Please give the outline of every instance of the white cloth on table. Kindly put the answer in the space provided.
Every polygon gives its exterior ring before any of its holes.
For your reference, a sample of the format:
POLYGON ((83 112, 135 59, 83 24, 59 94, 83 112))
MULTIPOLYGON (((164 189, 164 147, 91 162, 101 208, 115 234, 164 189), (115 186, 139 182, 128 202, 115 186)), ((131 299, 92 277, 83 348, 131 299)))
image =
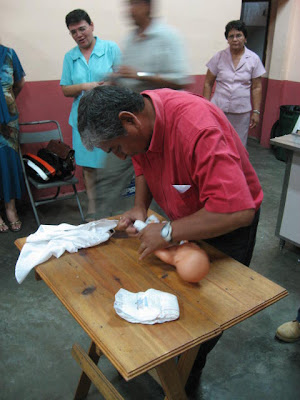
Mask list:
POLYGON ((66 251, 72 253, 76 252, 81 248, 85 248, 97 245, 108 240, 113 233, 113 228, 117 227, 118 221, 102 219, 103 220, 93 221, 89 223, 76 226, 64 223, 59 225, 41 225, 35 233, 28 236, 25 244, 22 249, 16 264, 15 272, 15 276, 18 283, 22 283, 32 268, 48 260, 52 255, 58 258, 66 251))
POLYGON ((176 296, 172 294, 153 289, 149 289, 145 292, 132 293, 122 288, 116 293, 115 298, 114 307, 117 314, 122 318, 132 323, 153 324, 158 323, 162 323, 178 319, 180 314, 179 309, 178 301, 176 296))

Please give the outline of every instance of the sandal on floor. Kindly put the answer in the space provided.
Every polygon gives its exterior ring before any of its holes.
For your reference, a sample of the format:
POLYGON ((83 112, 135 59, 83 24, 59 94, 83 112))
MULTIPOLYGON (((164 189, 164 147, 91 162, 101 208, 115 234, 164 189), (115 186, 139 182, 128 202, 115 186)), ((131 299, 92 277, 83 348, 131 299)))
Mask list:
POLYGON ((17 232, 21 230, 22 226, 22 222, 18 219, 17 221, 13 222, 9 222, 10 228, 11 231, 13 232, 17 232))
POLYGON ((8 226, 3 222, 1 223, 0 224, 0 233, 7 233, 9 230, 8 226))

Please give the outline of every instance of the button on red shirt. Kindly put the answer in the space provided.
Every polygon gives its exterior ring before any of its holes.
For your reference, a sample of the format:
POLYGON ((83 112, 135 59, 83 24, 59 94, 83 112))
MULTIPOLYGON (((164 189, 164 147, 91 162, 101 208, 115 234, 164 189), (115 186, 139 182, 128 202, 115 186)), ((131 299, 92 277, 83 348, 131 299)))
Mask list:
POLYGON ((156 115, 154 130, 149 148, 145 154, 140 154, 132 158, 136 176, 143 175, 154 198, 172 221, 191 214, 204 207, 211 212, 230 213, 248 209, 258 210, 264 196, 257 176, 249 160, 247 152, 236 133, 221 110, 200 96, 185 92, 180 92, 167 89, 145 91, 141 93, 150 97, 154 106, 156 115), (188 190, 181 193, 172 185, 187 185, 188 190))

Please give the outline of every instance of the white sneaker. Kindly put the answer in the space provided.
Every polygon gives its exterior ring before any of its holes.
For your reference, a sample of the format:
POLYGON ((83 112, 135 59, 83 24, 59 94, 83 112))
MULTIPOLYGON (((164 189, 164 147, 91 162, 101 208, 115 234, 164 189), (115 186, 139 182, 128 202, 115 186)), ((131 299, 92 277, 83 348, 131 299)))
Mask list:
POLYGON ((278 328, 275 335, 279 339, 285 342, 294 342, 300 339, 300 323, 296 320, 288 322, 287 322, 278 327, 278 328))

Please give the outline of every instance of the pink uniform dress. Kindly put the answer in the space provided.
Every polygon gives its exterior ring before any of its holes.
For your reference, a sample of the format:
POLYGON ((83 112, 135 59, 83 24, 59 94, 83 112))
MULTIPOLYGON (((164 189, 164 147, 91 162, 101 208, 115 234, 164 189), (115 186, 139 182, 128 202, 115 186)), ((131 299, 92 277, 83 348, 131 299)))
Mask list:
POLYGON ((221 108, 236 131, 245 147, 246 147, 252 106, 251 105, 251 89, 252 79, 262 76, 266 71, 259 57, 253 52, 245 47, 245 51, 237 67, 234 67, 229 47, 217 53, 213 56, 206 66, 216 78, 216 88, 213 96, 211 100, 214 104, 221 108))

